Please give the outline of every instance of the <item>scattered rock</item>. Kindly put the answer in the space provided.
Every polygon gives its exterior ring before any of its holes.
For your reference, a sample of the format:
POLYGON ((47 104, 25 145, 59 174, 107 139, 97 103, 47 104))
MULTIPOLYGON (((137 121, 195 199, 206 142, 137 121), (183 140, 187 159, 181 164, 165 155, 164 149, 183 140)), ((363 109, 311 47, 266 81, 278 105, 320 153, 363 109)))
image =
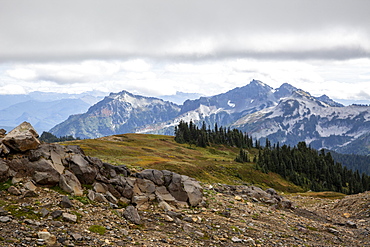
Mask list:
POLYGON ((357 226, 355 222, 351 221, 347 221, 346 224, 348 227, 353 228, 357 228, 357 226))
POLYGON ((71 237, 76 241, 82 241, 83 240, 83 236, 81 234, 77 233, 71 233, 71 237))
POLYGON ((73 214, 70 214, 65 212, 63 213, 62 214, 62 219, 65 221, 69 222, 73 222, 73 223, 77 222, 77 216, 73 214))
POLYGON ((40 212, 42 217, 47 217, 45 216, 49 215, 50 211, 45 208, 42 208, 40 212))
POLYGON ((12 219, 8 216, 0 216, 0 222, 5 223, 10 222, 12 219))
POLYGON ((8 215, 8 211, 3 209, 4 208, 0 207, 0 216, 7 216, 8 215))
POLYGON ((44 242, 48 245, 52 245, 56 244, 57 239, 56 238, 55 236, 51 234, 45 229, 46 230, 41 231, 37 233, 39 239, 45 240, 42 242, 44 242))
POLYGON ((331 233, 335 235, 338 235, 339 233, 339 231, 331 227, 330 227, 327 229, 329 233, 331 233))
POLYGON ((73 207, 73 205, 68 196, 63 196, 61 200, 59 205, 61 206, 59 207, 65 208, 69 208, 73 207))
POLYGON ((141 222, 141 218, 138 212, 134 206, 131 205, 126 208, 127 209, 123 212, 123 216, 128 220, 133 223, 137 225, 139 225, 143 222, 141 222))
POLYGON ((234 237, 231 238, 231 241, 235 243, 242 243, 243 241, 243 240, 239 238, 234 236, 234 237))
POLYGON ((31 190, 28 190, 24 192, 22 196, 23 198, 28 197, 37 197, 38 195, 35 191, 31 190))
POLYGON ((244 242, 249 245, 251 246, 255 246, 256 245, 254 239, 250 237, 246 239, 245 238, 244 242))
POLYGON ((20 190, 14 186, 10 186, 8 189, 8 192, 13 195, 17 195, 17 196, 22 194, 20 190))
POLYGON ((62 216, 63 212, 64 211, 59 210, 55 210, 57 211, 54 211, 50 214, 52 217, 54 219, 62 216))

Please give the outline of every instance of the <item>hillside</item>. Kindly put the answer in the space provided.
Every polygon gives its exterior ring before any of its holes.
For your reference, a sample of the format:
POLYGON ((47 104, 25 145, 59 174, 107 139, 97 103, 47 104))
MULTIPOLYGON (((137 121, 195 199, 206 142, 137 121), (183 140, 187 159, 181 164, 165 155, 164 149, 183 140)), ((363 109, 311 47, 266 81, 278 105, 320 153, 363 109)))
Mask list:
MULTIPOLYGON (((94 139, 88 139, 65 142, 69 145, 79 145, 87 155, 97 157, 106 162, 116 165, 123 164, 132 169, 140 170, 149 168, 153 169, 168 170, 193 177, 200 181, 210 183, 241 184, 254 184, 259 185, 265 188, 272 187, 281 191, 286 191, 295 192, 302 191, 302 189, 286 181, 276 174, 270 173, 268 174, 255 170, 253 163, 240 163, 233 161, 239 152, 239 148, 224 147, 223 145, 204 148, 176 143, 173 136, 159 135, 135 134, 124 134, 94 139)), ((258 154, 258 150, 252 150, 250 154, 254 155, 258 154)))
POLYGON ((369 246, 369 192, 344 197, 343 194, 329 192, 317 193, 289 193, 277 192, 271 188, 264 190, 254 185, 230 185, 223 182, 241 183, 241 178, 263 184, 268 183, 289 191, 289 185, 282 186, 283 180, 271 173, 263 177, 259 173, 235 174, 245 168, 249 169, 250 164, 237 164, 230 159, 238 152, 221 146, 209 148, 197 148, 174 143, 171 137, 154 135, 121 135, 92 140, 74 141, 81 145, 84 150, 76 146, 41 143, 37 140, 37 134, 28 123, 24 123, 1 139, 0 180, 0 246, 14 247, 19 246, 209 246, 369 246), (143 167, 175 169, 199 176, 202 181, 210 180, 201 184, 194 179, 172 172, 149 169, 138 172, 143 167), (112 161, 116 166, 106 163, 95 157, 88 157, 83 153, 100 155, 104 161, 112 161), (129 164, 125 167, 121 162, 129 164))

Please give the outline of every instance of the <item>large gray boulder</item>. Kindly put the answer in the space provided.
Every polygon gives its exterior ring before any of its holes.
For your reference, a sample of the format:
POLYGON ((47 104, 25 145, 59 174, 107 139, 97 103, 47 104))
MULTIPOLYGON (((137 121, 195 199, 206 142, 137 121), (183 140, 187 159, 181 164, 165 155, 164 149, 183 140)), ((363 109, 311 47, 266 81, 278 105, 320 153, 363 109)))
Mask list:
POLYGON ((203 197, 202 188, 198 182, 194 179, 187 176, 182 175, 181 178, 182 183, 186 192, 188 196, 188 202, 190 206, 196 206, 200 204, 203 200, 203 197))
POLYGON ((98 173, 97 169, 93 166, 86 160, 82 154, 73 154, 70 160, 70 168, 71 170, 79 180, 82 184, 93 184, 98 173))
POLYGON ((172 178, 170 183, 167 188, 171 195, 179 201, 186 202, 187 202, 189 197, 188 196, 187 192, 186 192, 182 183, 182 180, 181 175, 180 175, 176 173, 172 173, 172 178))
POLYGON ((30 162, 28 166, 28 167, 34 171, 33 178, 36 183, 43 185, 53 185, 53 186, 59 183, 60 178, 60 174, 55 168, 52 162, 43 158, 39 160, 34 162, 30 162))
POLYGON ((158 170, 152 169, 147 169, 145 170, 144 170, 139 173, 138 172, 138 177, 146 179, 151 181, 155 183, 156 185, 161 186, 164 184, 164 176, 162 172, 158 170))
POLYGON ((82 196, 83 194, 83 190, 81 184, 77 178, 74 174, 67 170, 66 169, 65 173, 60 176, 59 185, 60 188, 65 191, 73 194, 76 196, 82 196))
POLYGON ((40 145, 40 141, 38 139, 38 134, 31 124, 27 122, 24 122, 18 126, 11 131, 3 138, 2 142, 8 147, 12 150, 18 152, 24 152, 30 150, 36 149, 40 145))

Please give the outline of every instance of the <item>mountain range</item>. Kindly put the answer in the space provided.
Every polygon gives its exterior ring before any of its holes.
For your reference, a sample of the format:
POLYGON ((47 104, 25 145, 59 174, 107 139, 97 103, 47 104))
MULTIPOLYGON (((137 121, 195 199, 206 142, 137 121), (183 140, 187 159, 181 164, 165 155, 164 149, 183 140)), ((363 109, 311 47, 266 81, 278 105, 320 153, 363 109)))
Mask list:
POLYGON ((162 100, 157 98, 135 95, 125 91, 118 93, 112 93, 96 104, 90 107, 86 113, 71 116, 65 121, 52 128, 50 132, 57 136, 71 135, 82 138, 93 138, 110 135, 134 132, 173 135, 175 126, 182 120, 187 121, 191 120, 198 125, 204 123, 212 129, 217 122, 218 126, 237 128, 248 133, 256 139, 267 138, 273 143, 295 145, 302 140, 316 149, 324 148, 346 153, 369 154, 370 132, 370 106, 356 105, 345 106, 334 101, 325 95, 316 97, 287 83, 282 84, 279 88, 275 89, 260 81, 254 80, 245 86, 235 88, 227 92, 213 96, 187 100, 181 105, 162 100))
POLYGON ((48 130, 57 124, 67 119, 71 115, 86 112, 90 106, 101 100, 104 94, 102 92, 93 91, 80 94, 54 93, 52 92, 33 92, 26 94, 0 95, 0 128, 3 128, 8 131, 12 130, 16 126, 25 121, 30 122, 39 133, 41 133, 48 130))

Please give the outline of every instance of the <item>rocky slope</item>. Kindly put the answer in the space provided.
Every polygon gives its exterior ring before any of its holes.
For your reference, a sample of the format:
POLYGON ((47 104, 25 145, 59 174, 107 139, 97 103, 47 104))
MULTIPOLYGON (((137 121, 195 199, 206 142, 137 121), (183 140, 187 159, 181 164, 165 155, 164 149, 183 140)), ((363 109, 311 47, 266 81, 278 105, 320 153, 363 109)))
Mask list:
POLYGON ((35 131, 27 122, 7 134, 1 131, 0 190, 0 246, 192 246, 370 246, 370 192, 349 196, 339 199, 322 199, 297 195, 280 195, 273 189, 263 190, 257 187, 242 185, 236 186, 217 184, 201 184, 191 178, 167 171, 147 170, 133 174, 124 166, 113 166, 92 157, 85 156, 82 150, 75 146, 63 146, 52 144, 40 144, 35 131))

